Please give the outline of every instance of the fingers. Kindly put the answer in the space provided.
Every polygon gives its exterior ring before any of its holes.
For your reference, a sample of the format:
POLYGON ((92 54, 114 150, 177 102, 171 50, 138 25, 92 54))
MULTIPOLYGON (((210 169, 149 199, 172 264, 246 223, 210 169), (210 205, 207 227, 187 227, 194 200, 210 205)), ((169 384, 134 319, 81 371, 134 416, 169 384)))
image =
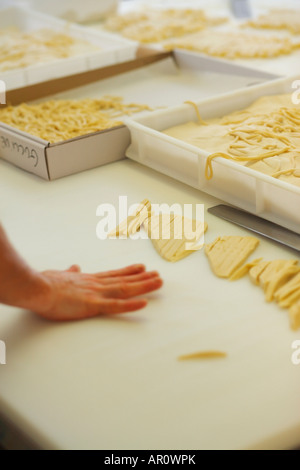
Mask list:
POLYGON ((141 264, 137 264, 135 265, 129 266, 125 268, 118 270, 110 271, 102 273, 98 273, 94 275, 99 279, 104 278, 110 278, 124 276, 128 276, 145 272, 145 266, 141 264))
POLYGON ((159 273, 155 271, 151 272, 144 272, 140 274, 134 274, 130 276, 117 277, 101 278, 97 278, 101 285, 110 285, 124 283, 131 283, 138 282, 151 279, 157 277, 159 277, 159 273))
POLYGON ((105 299, 104 299, 99 302, 99 310, 96 316, 105 315, 111 315, 131 312, 136 311, 142 309, 146 307, 148 303, 146 299, 130 300, 105 299))
POLYGON ((113 315, 131 312, 145 308, 148 303, 146 299, 130 300, 106 299, 102 299, 86 304, 82 309, 76 309, 68 312, 62 311, 36 312, 36 314, 49 321, 62 322, 78 321, 98 317, 105 315, 113 315))
POLYGON ((164 282, 158 277, 153 278, 148 280, 138 282, 128 283, 120 283, 110 286, 105 287, 101 294, 107 298, 111 298, 128 299, 133 297, 147 294, 161 288, 164 282))

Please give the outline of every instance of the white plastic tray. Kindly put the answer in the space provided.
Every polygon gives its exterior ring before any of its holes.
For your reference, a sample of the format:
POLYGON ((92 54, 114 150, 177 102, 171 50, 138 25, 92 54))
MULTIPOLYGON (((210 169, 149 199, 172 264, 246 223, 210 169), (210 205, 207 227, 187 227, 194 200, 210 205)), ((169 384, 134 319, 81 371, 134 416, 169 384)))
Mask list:
POLYGON ((101 20, 102 19, 109 14, 113 14, 117 10, 119 2, 118 0, 102 0, 98 1, 92 0, 84 0, 84 8, 82 0, 21 0, 18 2, 27 6, 35 10, 71 21, 78 22, 85 22, 97 19, 101 20))
POLYGON ((14 7, 1 10, 0 21, 0 29, 13 26, 24 32, 29 32, 44 28, 48 28, 55 31, 60 31, 77 38, 83 39, 95 45, 99 46, 99 51, 79 55, 65 59, 61 59, 45 64, 38 64, 24 68, 0 73, 0 79, 6 83, 6 89, 10 90, 45 81, 91 70, 123 62, 134 59, 137 51, 137 42, 119 38, 113 35, 70 23, 60 19, 56 18, 21 7, 14 7))
MULTIPOLYGON (((196 119, 195 110, 189 105, 181 105, 162 111, 158 111, 135 120, 127 119, 126 124, 130 130, 132 142, 126 153, 127 157, 227 202, 290 229, 300 234, 300 188, 238 164, 221 158, 215 159, 213 163, 214 177, 208 181, 205 177, 205 169, 208 152, 162 133, 167 128, 185 123, 196 119)), ((294 92, 292 85, 296 78, 284 78, 271 82, 197 102, 201 116, 205 119, 220 117, 237 110, 245 108, 261 96, 294 92)))

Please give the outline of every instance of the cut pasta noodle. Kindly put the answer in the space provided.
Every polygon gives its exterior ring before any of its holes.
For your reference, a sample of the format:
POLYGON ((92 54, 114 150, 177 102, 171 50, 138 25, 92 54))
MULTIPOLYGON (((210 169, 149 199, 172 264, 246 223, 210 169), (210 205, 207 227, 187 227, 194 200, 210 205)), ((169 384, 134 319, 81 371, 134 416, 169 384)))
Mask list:
POLYGON ((107 96, 102 99, 64 100, 52 100, 37 104, 22 104, 18 106, 9 106, 0 110, 0 121, 6 124, 52 143, 56 143, 65 140, 122 125, 122 121, 116 119, 118 116, 135 113, 143 110, 150 110, 149 106, 131 103, 127 104, 123 103, 123 99, 119 97, 111 97, 107 96))
POLYGON ((206 245, 205 252, 210 262, 212 270, 216 276, 234 281, 240 279, 248 274, 250 279, 255 285, 259 286, 264 290, 266 303, 274 301, 282 308, 288 309, 291 329, 296 330, 300 328, 300 267, 297 259, 285 260, 264 261, 262 258, 243 264, 250 254, 255 250, 259 243, 258 239, 251 237, 223 236, 216 239, 213 243, 206 245))
POLYGON ((32 32, 24 33, 15 28, 7 28, 0 30, 0 72, 4 72, 27 67, 32 65, 49 63, 59 59, 63 59, 79 55, 88 52, 99 51, 100 47, 92 44, 85 40, 73 37, 68 34, 61 32, 56 32, 49 29, 40 29, 32 32))
POLYGON ((222 358, 227 358, 227 353, 221 351, 214 350, 210 351, 201 351, 185 355, 179 356, 178 359, 180 361, 197 360, 223 359, 222 358))
POLYGON ((262 97, 246 109, 232 113, 221 118, 204 121, 199 114, 198 107, 193 103, 189 103, 196 107, 198 122, 191 122, 165 130, 164 133, 198 147, 210 153, 207 159, 205 176, 209 181, 213 176, 213 159, 220 158, 229 160, 300 187, 300 107, 292 103, 291 94, 262 97))

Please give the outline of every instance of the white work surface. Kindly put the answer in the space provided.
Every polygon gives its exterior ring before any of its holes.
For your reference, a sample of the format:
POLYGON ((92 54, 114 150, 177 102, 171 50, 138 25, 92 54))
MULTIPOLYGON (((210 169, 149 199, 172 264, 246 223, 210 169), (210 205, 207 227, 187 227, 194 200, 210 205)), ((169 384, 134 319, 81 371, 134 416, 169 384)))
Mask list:
MULTIPOLYGON (((75 263, 80 264, 84 271, 93 272, 117 268, 134 263, 144 263, 149 270, 158 270, 166 283, 160 291, 149 296, 150 302, 145 310, 116 317, 99 318, 75 323, 49 323, 29 312, 4 306, 0 306, 0 338, 7 345, 7 364, 0 366, 0 414, 43 449, 117 449, 186 450, 199 449, 294 448, 300 445, 300 367, 292 364, 292 342, 300 338, 300 332, 290 331, 287 313, 273 304, 266 304, 262 290, 245 278, 234 283, 216 278, 211 272, 204 251, 198 252, 175 264, 170 264, 159 257, 149 240, 99 240, 96 236, 96 208, 103 203, 118 204, 119 195, 127 195, 129 204, 148 198, 154 203, 205 203, 205 208, 218 203, 216 199, 127 160, 49 183, 0 161, 0 218, 13 243, 31 265, 38 269, 64 269, 75 263), (220 360, 180 362, 176 359, 182 354, 211 349, 226 351, 229 358, 220 360)), ((205 213, 209 227, 205 242, 210 242, 220 235, 247 235, 245 231, 205 213)), ((294 253, 261 238, 261 244, 254 256, 269 259, 295 257, 294 253)), ((2 440, 10 427, 2 426, 2 440)))

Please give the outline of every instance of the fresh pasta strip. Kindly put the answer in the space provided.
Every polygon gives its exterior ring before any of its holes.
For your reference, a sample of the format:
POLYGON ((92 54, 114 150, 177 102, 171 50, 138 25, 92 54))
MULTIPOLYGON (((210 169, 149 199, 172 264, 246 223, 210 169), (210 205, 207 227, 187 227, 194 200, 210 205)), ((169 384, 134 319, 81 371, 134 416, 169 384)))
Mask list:
POLYGON ((254 28, 269 29, 286 30, 294 34, 300 34, 300 10, 282 9, 275 9, 270 11, 266 14, 261 15, 256 19, 246 22, 244 26, 249 26, 254 28))
POLYGON ((238 269, 230 276, 229 280, 234 281, 241 279, 243 277, 249 273, 249 271, 260 264, 262 260, 262 258, 258 258, 260 259, 257 259, 252 262, 245 264, 238 269))
POLYGON ((298 273, 300 272, 300 267, 295 265, 290 265, 280 271, 270 280, 265 290, 266 301, 270 302, 274 300, 274 297, 277 290, 284 285, 292 278, 298 273))
POLYGON ((251 267, 249 274, 250 279, 252 280, 255 285, 259 285, 259 282, 260 276, 266 268, 270 263, 269 261, 263 261, 263 260, 260 262, 255 266, 251 267))
POLYGON ((236 31, 232 32, 224 31, 220 31, 204 30, 174 41, 167 43, 165 47, 168 49, 180 48, 198 52, 213 56, 231 59, 235 59, 242 58, 246 59, 257 58, 273 58, 278 56, 291 54, 296 49, 300 47, 300 43, 295 43, 287 37, 267 37, 257 34, 252 34, 236 31))
POLYGON ((298 273, 276 291, 274 296, 277 303, 283 308, 288 308, 292 306, 299 298, 300 301, 300 273, 298 273))
POLYGON ((119 115, 130 114, 144 110, 150 110, 149 106, 131 103, 127 104, 123 103, 123 99, 119 97, 108 96, 101 99, 65 100, 52 100, 36 104, 23 104, 16 106, 10 106, 0 109, 0 121, 13 127, 50 142, 54 143, 74 138, 80 136, 122 125, 122 121, 116 119, 119 115))
POLYGON ((49 29, 41 29, 31 32, 24 33, 15 28, 0 29, 0 72, 4 72, 27 67, 32 65, 49 63, 58 59, 62 59, 77 56, 82 54, 100 50, 100 47, 94 45, 80 38, 72 37, 66 33, 53 31, 49 29))
POLYGON ((266 96, 257 100, 249 107, 240 111, 234 112, 221 118, 203 120, 196 105, 192 103, 198 113, 197 122, 190 122, 164 130, 165 134, 202 149, 209 153, 206 162, 205 176, 209 181, 213 176, 213 161, 217 158, 229 160, 272 177, 300 187, 300 106, 293 103, 290 93, 285 95, 266 96))
POLYGON ((214 26, 226 22, 228 18, 216 17, 212 18, 207 16, 203 10, 191 9, 148 9, 141 11, 136 11, 125 14, 114 15, 106 21, 105 26, 109 30, 121 33, 125 37, 144 43, 153 43, 163 41, 170 38, 178 37, 198 31, 200 31, 207 27, 214 26))
POLYGON ((279 278, 285 270, 295 266, 297 264, 297 260, 274 260, 276 261, 269 262, 268 266, 264 270, 259 277, 259 285, 263 288, 265 292, 268 292, 270 285, 279 274, 279 278))
POLYGON ((237 280, 244 276, 248 273, 250 278, 254 284, 262 287, 265 293, 265 298, 267 302, 276 301, 280 307, 289 309, 290 326, 294 330, 300 329, 300 267, 297 260, 282 260, 266 261, 258 259, 246 264, 243 264, 245 260, 258 244, 258 240, 252 237, 219 237, 212 243, 206 246, 206 253, 209 259, 212 270, 219 277, 227 278, 230 280, 237 280))
POLYGON ((195 360, 199 359, 201 360, 214 359, 218 359, 225 358, 227 357, 227 353, 219 351, 213 350, 211 351, 202 351, 189 354, 178 357, 179 362, 180 361, 195 360))
POLYGON ((146 199, 141 202, 134 215, 130 216, 124 221, 114 230, 109 233, 108 238, 119 237, 124 237, 126 238, 138 232, 143 224, 150 215, 151 209, 151 203, 146 199))
POLYGON ((295 331, 299 329, 300 329, 300 301, 299 301, 296 303, 290 308, 289 313, 290 323, 291 329, 295 331))
POLYGON ((254 237, 224 236, 216 239, 213 243, 206 245, 205 252, 209 260, 212 269, 216 276, 223 278, 229 278, 234 277, 235 272, 240 268, 245 261, 256 248, 259 244, 259 240, 254 237))

